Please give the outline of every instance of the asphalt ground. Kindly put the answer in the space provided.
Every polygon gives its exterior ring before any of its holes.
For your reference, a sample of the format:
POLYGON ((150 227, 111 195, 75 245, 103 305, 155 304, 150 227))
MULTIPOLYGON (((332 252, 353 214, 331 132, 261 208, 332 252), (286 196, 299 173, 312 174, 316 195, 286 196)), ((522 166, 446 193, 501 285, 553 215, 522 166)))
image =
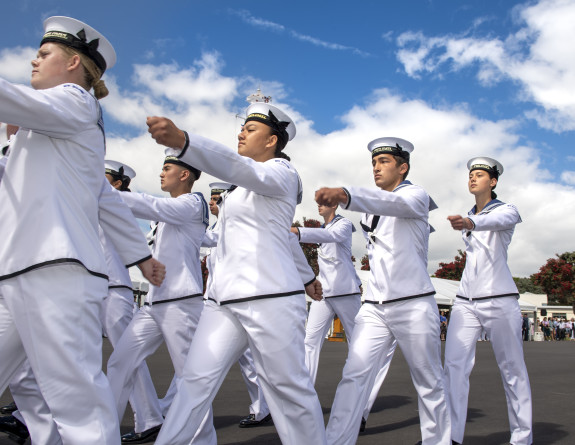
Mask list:
MULTIPOLYGON (((575 445, 575 342, 524 342, 524 350, 533 394, 534 444, 575 445)), ((399 444, 414 445, 420 438, 416 393, 413 387, 408 368, 402 354, 398 350, 369 418, 365 432, 359 436, 357 444, 399 444)), ((495 445, 508 443, 510 437, 504 393, 499 372, 489 342, 478 342, 475 367, 471 376, 471 386, 465 440, 465 445, 495 445)), ((238 366, 234 365, 225 380, 214 402, 214 419, 219 444, 237 445, 250 444, 268 444, 273 445, 281 443, 273 424, 255 428, 243 429, 238 428, 238 421, 248 414, 249 398, 238 366)), ((322 352, 316 387, 327 424, 332 403, 347 353, 346 343, 325 342, 322 352)), ((164 396, 174 372, 166 349, 162 347, 147 361, 159 395, 164 396)), ((132 429, 132 417, 128 409, 121 426, 122 434, 132 429)), ((0 398, 0 404, 4 405, 11 400, 7 390, 0 398)), ((14 444, 7 437, 0 434, 0 445, 14 444)), ((106 360, 112 350, 107 340, 104 347, 104 356, 106 360)))

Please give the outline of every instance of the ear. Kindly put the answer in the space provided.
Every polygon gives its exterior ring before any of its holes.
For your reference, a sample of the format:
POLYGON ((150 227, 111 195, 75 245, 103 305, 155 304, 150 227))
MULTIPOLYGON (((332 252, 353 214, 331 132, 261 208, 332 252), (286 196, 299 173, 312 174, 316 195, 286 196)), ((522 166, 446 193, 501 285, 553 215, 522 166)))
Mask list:
POLYGON ((408 164, 404 162, 399 167, 399 171, 401 175, 404 175, 408 170, 409 166, 408 164))
POLYGON ((498 182, 499 181, 495 178, 491 178, 490 181, 490 187, 492 187, 492 188, 496 186, 498 182))
POLYGON ((266 147, 273 147, 277 146, 278 139, 277 135, 273 134, 268 137, 268 141, 266 145, 266 147))
POLYGON ((121 188, 122 182, 121 180, 117 180, 112 183, 112 187, 118 190, 121 188))
POLYGON ((184 168, 182 168, 180 177, 180 181, 183 182, 187 181, 191 174, 191 173, 188 169, 184 168))
POLYGON ((79 55, 75 54, 69 58, 68 63, 68 68, 67 66, 68 71, 73 71, 77 69, 81 66, 81 59, 79 55))

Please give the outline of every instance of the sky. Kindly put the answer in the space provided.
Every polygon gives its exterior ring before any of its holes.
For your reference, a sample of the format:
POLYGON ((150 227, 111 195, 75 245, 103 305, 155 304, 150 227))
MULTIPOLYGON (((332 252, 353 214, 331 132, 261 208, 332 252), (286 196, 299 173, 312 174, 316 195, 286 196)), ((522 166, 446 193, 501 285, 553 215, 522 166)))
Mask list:
MULTIPOLYGON (((433 273, 440 262, 451 261, 464 246, 460 234, 451 229, 446 216, 466 213, 475 203, 467 188, 467 160, 478 155, 496 158, 505 168, 496 190, 500 200, 517 205, 522 218, 509 249, 509 265, 513 276, 529 276, 555 254, 575 250, 575 62, 571 42, 575 41, 575 2, 571 0, 509 1, 416 0, 392 1, 302 1, 254 3, 231 1, 103 1, 92 3, 64 0, 23 0, 2 5, 3 28, 0 43, 0 77, 16 83, 29 84, 30 64, 43 34, 42 21, 52 15, 68 15, 86 22, 103 33, 115 47, 119 61, 104 76, 111 94, 102 100, 107 136, 107 158, 125 162, 138 171, 131 190, 162 196, 158 177, 164 153, 147 132, 146 115, 169 116, 180 128, 214 139, 235 149, 248 95, 259 89, 294 119, 298 135, 285 147, 304 184, 304 198, 294 218, 318 218, 313 192, 321 186, 374 186, 367 143, 377 137, 396 136, 414 143, 409 179, 426 189, 440 207, 429 215, 435 230, 430 239, 428 272, 433 273)), ((354 235, 353 252, 359 262, 366 249, 360 230, 354 235)), ((193 188, 209 197, 209 183, 217 179, 203 175, 193 188)), ((340 210, 359 227, 357 213, 340 210)))

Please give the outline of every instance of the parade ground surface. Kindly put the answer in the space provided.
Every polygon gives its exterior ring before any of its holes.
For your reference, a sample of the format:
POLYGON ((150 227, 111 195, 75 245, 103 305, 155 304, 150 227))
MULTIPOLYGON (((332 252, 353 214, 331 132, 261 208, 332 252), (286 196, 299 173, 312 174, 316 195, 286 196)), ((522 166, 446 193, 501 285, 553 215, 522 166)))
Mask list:
MULTIPOLYGON (((533 397, 533 415, 534 445, 550 444, 558 445, 575 443, 575 342, 524 342, 525 357, 530 377, 533 397)), ((398 348, 392 363, 390 371, 375 403, 364 433, 360 435, 357 444, 399 444, 414 445, 420 438, 417 399, 406 362, 398 348)), ((499 371, 489 342, 478 342, 475 367, 471 377, 471 386, 465 440, 465 445, 494 445, 508 443, 510 437, 505 399, 499 371)), ((218 444, 282 444, 272 423, 257 428, 241 429, 237 426, 241 418, 248 414, 249 398, 238 366, 234 364, 214 402, 214 421, 218 437, 218 444)), ((316 387, 327 424, 331 406, 347 353, 347 344, 326 341, 322 351, 316 387)), ((163 346, 147 361, 159 394, 163 396, 171 380, 173 371, 167 350, 163 346)), ((132 428, 131 412, 127 412, 120 427, 123 434, 132 428)), ((5 436, 0 434, 0 445, 14 444, 5 436)), ((105 360, 110 355, 111 348, 106 339, 104 350, 105 360)), ((3 405, 11 400, 7 390, 0 399, 3 405)))

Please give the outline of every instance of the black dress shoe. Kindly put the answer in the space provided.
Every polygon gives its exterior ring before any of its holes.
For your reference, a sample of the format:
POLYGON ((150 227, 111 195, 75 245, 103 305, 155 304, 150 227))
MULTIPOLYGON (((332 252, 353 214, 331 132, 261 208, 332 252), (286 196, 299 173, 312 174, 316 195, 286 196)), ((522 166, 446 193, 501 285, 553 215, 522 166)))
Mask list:
POLYGON ((271 414, 269 414, 261 420, 257 421, 254 414, 251 414, 246 417, 240 421, 238 426, 241 428, 245 428, 261 426, 266 423, 270 421, 272 419, 271 414))
POLYGON ((17 410, 17 407, 15 402, 11 402, 10 404, 0 407, 0 414, 7 415, 8 415, 17 410))
POLYGON ((150 442, 155 440, 162 426, 162 424, 155 426, 137 434, 135 431, 122 435, 121 440, 122 443, 129 443, 133 444, 150 442))
POLYGON ((29 437, 29 433, 27 427, 21 422, 12 415, 0 417, 0 432, 6 433, 10 439, 20 444, 24 444, 29 437))
POLYGON ((365 431, 366 425, 366 420, 363 416, 361 420, 360 428, 359 432, 361 433, 365 431))

